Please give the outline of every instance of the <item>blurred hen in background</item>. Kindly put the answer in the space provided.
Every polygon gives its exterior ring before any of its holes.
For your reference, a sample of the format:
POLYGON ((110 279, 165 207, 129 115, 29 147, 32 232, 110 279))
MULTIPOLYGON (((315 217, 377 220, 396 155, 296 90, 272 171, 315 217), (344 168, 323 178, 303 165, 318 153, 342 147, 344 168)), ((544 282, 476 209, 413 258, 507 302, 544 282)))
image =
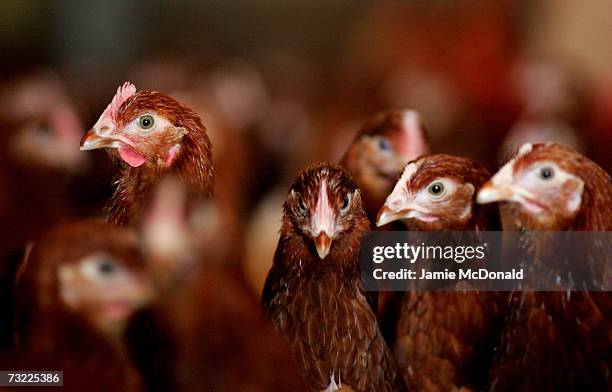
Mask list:
POLYGON ((410 161, 429 152, 425 128, 418 113, 411 110, 404 111, 390 111, 378 113, 364 124, 351 144, 341 162, 351 173, 363 193, 364 205, 369 221, 374 223, 379 210, 387 196, 391 191, 404 166, 410 161))
POLYGON ((20 265, 16 289, 15 348, 0 358, 2 368, 23 370, 60 369, 64 372, 64 388, 74 391, 90 390, 103 391, 114 389, 129 391, 142 391, 142 382, 123 340, 123 334, 130 318, 135 311, 153 300, 153 288, 138 248, 138 239, 135 232, 101 222, 84 221, 61 225, 45 234, 33 247, 20 265))
POLYGON ((505 137, 500 152, 500 157, 504 158, 512 154, 523 144, 527 142, 538 142, 553 141, 567 145, 583 153, 586 149, 585 136, 579 130, 588 129, 589 107, 588 97, 578 78, 572 78, 569 72, 564 70, 561 66, 543 60, 527 59, 517 62, 511 75, 510 80, 514 93, 522 108, 522 112, 505 137))
MULTIPOLYGON (((297 391, 306 390, 290 354, 289 348, 264 320, 256 299, 233 268, 215 260, 225 255, 215 254, 214 242, 202 242, 202 238, 212 238, 220 236, 215 225, 203 226, 197 221, 189 218, 194 214, 203 214, 188 208, 186 191, 176 178, 168 178, 159 185, 147 214, 142 231, 145 252, 150 264, 150 270, 160 295, 160 301, 151 309, 156 328, 164 328, 158 336, 168 340, 148 342, 135 335, 143 329, 139 326, 127 335, 133 339, 140 339, 141 347, 132 345, 143 354, 138 356, 148 390, 213 391, 297 391)), ((195 208, 202 210, 214 209, 217 205, 207 202, 195 208)))
MULTIPOLYGON (((93 167, 91 159, 74 148, 82 132, 82 124, 78 107, 74 102, 63 80, 53 72, 39 70, 3 85, 0 91, 0 129, 5 139, 0 148, 0 307, 10 312, 11 295, 8 291, 12 284, 16 267, 22 256, 25 244, 62 219, 87 214, 100 204, 106 193, 91 176, 93 167)), ((3 318, 0 329, 0 347, 10 345, 7 327, 3 318)), ((109 178, 103 167, 94 176, 100 178, 109 178)))
POLYGON ((0 223, 4 231, 0 237, 0 248, 3 254, 22 246, 27 241, 61 217, 73 214, 79 207, 78 199, 71 196, 69 187, 76 174, 85 170, 90 163, 87 158, 73 148, 83 130, 77 107, 73 103, 63 82, 58 76, 48 71, 40 71, 28 75, 5 84, 0 92, 0 126, 6 141, 2 144, 0 158, 0 180, 2 187, 2 195, 0 199, 0 223))

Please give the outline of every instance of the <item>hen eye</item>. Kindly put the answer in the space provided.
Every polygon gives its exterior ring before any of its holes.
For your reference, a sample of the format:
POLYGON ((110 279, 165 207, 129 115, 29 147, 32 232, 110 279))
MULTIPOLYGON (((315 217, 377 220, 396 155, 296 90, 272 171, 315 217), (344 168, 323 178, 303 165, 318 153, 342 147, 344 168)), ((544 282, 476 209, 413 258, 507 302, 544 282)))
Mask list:
POLYGON ((303 200, 301 199, 299 199, 298 202, 298 206, 299 212, 302 216, 306 216, 307 214, 307 209, 305 204, 303 200))
POLYGON ((138 124, 140 128, 145 129, 150 129, 154 124, 154 120, 153 116, 147 114, 142 116, 138 118, 138 124))
POLYGON ((349 192, 348 194, 346 194, 343 200, 340 210, 341 214, 345 214, 348 210, 350 205, 351 195, 349 192))
POLYGON ((103 275, 109 275, 115 272, 115 265, 112 263, 108 261, 103 261, 98 264, 98 268, 99 272, 103 275))
POLYGON ((540 177, 544 180, 549 180, 553 178, 554 176, 554 171, 552 167, 546 166, 547 167, 542 167, 539 172, 540 177))
POLYGON ((385 138, 383 137, 379 137, 378 140, 378 146, 381 150, 386 151, 387 151, 391 150, 391 145, 389 141, 385 138))
POLYGON ((444 190, 444 185, 440 182, 437 182, 433 183, 429 186, 428 191, 431 195, 436 196, 440 196, 444 190))
POLYGON ((99 281, 107 279, 115 279, 123 274, 124 270, 121 264, 117 263, 112 257, 97 255, 93 255, 83 261, 80 265, 79 269, 82 276, 92 281, 99 281))

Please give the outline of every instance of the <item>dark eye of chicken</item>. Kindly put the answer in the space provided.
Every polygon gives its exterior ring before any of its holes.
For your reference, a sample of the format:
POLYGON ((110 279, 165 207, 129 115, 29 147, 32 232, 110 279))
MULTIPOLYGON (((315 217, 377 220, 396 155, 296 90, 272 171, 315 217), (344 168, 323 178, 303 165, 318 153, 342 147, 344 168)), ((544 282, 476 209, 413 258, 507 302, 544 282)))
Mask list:
POLYGON ((378 145, 381 150, 386 151, 390 150, 391 148, 391 146, 389 142, 386 138, 382 137, 379 137, 378 141, 378 145))
POLYGON ((301 199, 298 200, 298 205, 299 211, 302 216, 306 216, 307 214, 307 209, 305 204, 303 200, 301 199))
POLYGON ((444 187, 441 183, 435 183, 431 185, 429 190, 430 192, 431 193, 435 195, 439 194, 443 191, 444 187))
POLYGON ((154 123, 154 120, 152 116, 150 115, 144 115, 140 117, 138 122, 139 122, 140 127, 144 129, 148 129, 152 127, 154 123))
POLYGON ((552 179, 554 176, 554 170, 550 167, 544 167, 540 169, 540 174, 543 179, 548 180, 552 179))
POLYGON ((341 212, 345 212, 348 208, 350 203, 350 195, 348 194, 344 196, 343 202, 341 208, 341 212))
POLYGON ((115 271, 115 267, 111 262, 107 261, 102 261, 99 265, 99 271, 103 274, 107 275, 111 274, 115 271))

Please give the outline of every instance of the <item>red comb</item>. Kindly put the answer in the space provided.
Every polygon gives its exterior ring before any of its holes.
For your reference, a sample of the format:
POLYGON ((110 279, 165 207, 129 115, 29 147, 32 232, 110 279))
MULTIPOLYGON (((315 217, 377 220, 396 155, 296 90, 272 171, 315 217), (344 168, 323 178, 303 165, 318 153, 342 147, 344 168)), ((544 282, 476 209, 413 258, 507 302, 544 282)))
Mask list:
POLYGON ((102 114, 100 118, 110 117, 114 123, 116 122, 118 117, 118 111, 122 104, 128 99, 136 93, 136 86, 129 82, 125 82, 123 85, 119 86, 115 95, 110 103, 102 114))

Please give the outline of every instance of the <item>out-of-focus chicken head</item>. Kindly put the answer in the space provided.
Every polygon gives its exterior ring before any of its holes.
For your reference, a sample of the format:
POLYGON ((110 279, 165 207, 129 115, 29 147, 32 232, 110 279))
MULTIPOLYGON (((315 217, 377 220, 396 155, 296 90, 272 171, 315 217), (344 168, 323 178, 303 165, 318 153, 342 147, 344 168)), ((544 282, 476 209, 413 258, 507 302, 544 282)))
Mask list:
POLYGON ((75 172, 83 169, 89 162, 86 155, 82 153, 75 147, 81 137, 82 127, 76 110, 71 104, 59 104, 49 109, 45 117, 39 121, 31 120, 22 126, 9 142, 13 159, 27 165, 37 167, 75 172))
MULTIPOLYGON (((606 204, 612 202, 609 192, 611 186, 610 176, 595 164, 569 147, 556 143, 549 143, 532 144, 526 143, 519 150, 516 156, 504 165, 483 187, 478 194, 477 201, 482 204, 501 201, 510 202, 519 226, 534 229, 566 229, 571 222, 587 219, 579 216, 585 209, 585 204, 594 209, 593 200, 606 204)), ((592 216, 593 219, 605 219, 599 213, 592 216)))
POLYGON ((78 315, 106 335, 112 337, 119 337, 130 317, 136 310, 152 301, 154 296, 153 289, 138 248, 138 238, 133 231, 99 222, 76 222, 62 225, 49 232, 35 245, 19 278, 18 287, 24 311, 31 312, 47 317, 57 317, 58 313, 66 312, 78 315))
POLYGON ((4 126, 2 130, 5 137, 3 143, 7 148, 9 159, 20 167, 37 170, 74 173, 82 170, 87 166, 89 158, 75 147, 82 135, 82 127, 78 107, 74 102, 63 78, 49 70, 38 70, 15 78, 0 87, 0 120, 4 126))
POLYGON ((356 227, 361 227, 366 219, 362 204, 361 193, 357 186, 352 180, 350 174, 342 167, 335 165, 321 163, 308 166, 298 177, 292 186, 284 206, 283 229, 294 231, 310 239, 314 245, 320 259, 325 259, 334 248, 342 247, 342 243, 356 227))
POLYGON ((61 299, 66 306, 90 320, 101 330, 109 334, 116 335, 123 330, 130 316, 138 309, 150 301, 152 294, 152 290, 144 275, 127 267, 121 260, 104 253, 95 253, 86 256, 74 263, 62 264, 58 269, 58 278, 61 299))
POLYGON ((474 200, 475 190, 488 179, 489 172, 479 164, 469 159, 442 154, 435 154, 421 157, 409 163, 405 168, 399 180, 381 208, 377 218, 377 226, 383 226, 393 221, 400 220, 412 227, 428 230, 434 230, 459 228, 468 224, 475 214, 475 205, 474 200))
POLYGON ((419 114, 411 109, 403 111, 390 111, 380 112, 364 123, 357 138, 350 147, 342 160, 342 164, 354 175, 355 180, 367 195, 383 199, 391 190, 400 172, 407 162, 427 153, 429 149, 427 144, 424 127, 419 114))
POLYGON ((91 130, 84 135, 81 141, 81 150, 90 150, 102 148, 113 148, 112 155, 117 154, 121 160, 133 167, 143 166, 158 169, 171 167, 181 160, 183 151, 193 146, 198 149, 198 153, 210 157, 210 144, 203 125, 198 115, 172 98, 156 91, 137 91, 133 84, 127 82, 118 88, 117 93, 91 130))

